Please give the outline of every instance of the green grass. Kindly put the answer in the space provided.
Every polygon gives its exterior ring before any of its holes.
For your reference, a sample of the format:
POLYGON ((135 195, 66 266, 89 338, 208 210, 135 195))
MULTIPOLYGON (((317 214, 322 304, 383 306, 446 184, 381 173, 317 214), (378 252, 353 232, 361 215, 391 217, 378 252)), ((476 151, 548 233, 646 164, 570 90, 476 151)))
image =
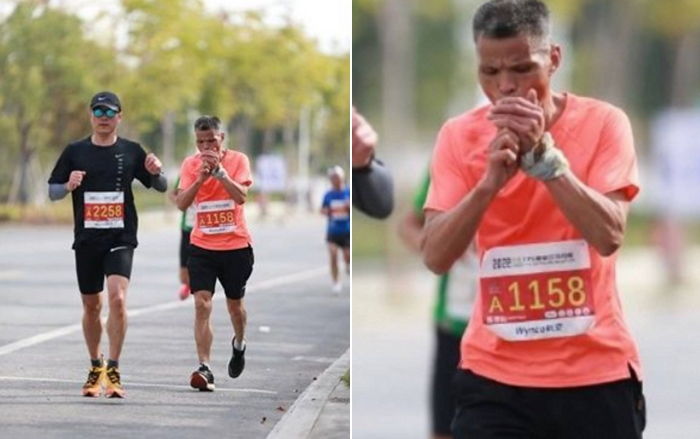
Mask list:
POLYGON ((646 246, 651 245, 651 235, 653 227, 653 219, 649 216, 645 216, 637 214, 629 214, 625 233, 624 246, 646 246))
POLYGON ((350 370, 347 370, 346 373, 339 379, 349 388, 350 386, 350 370))
MULTIPOLYGON (((19 222, 33 224, 53 224, 60 223, 71 224, 73 220, 72 205, 71 197, 67 196, 63 199, 56 202, 49 202, 39 205, 0 204, 0 223, 5 222, 19 222)), ((134 185, 134 191, 135 203, 138 211, 142 211, 163 208, 168 202, 166 194, 160 193, 154 190, 148 190, 134 185)))
POLYGON ((26 206, 10 204, 0 204, 0 222, 18 222, 36 224, 72 223, 72 206, 70 200, 63 200, 55 203, 34 206, 36 205, 26 205, 26 206))
MULTIPOLYGON (((389 222, 370 219, 357 211, 353 211, 352 224, 352 234, 353 258, 362 259, 381 257, 389 252, 398 253, 406 252, 404 248, 393 248, 388 245, 387 238, 390 234, 396 234, 389 222)), ((653 245, 652 236, 654 228, 654 218, 650 215, 631 213, 628 219, 624 243, 624 247, 636 247, 653 245)), ((686 224, 686 243, 700 243, 700 221, 696 221, 686 224)))
POLYGON ((366 258, 379 256, 385 253, 387 250, 386 233, 395 233, 390 228, 387 222, 371 219, 353 208, 352 221, 352 253, 353 257, 366 258))

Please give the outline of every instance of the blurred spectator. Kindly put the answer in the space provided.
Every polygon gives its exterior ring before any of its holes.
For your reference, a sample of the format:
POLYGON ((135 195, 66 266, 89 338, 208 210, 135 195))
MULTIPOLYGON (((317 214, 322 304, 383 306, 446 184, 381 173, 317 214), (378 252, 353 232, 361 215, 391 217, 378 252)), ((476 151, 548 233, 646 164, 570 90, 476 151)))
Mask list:
POLYGON ((279 154, 263 153, 256 158, 255 163, 256 184, 258 185, 258 191, 257 199, 260 210, 260 218, 266 218, 268 213, 268 207, 271 196, 276 195, 284 199, 286 198, 287 186, 287 172, 286 163, 283 157, 279 154))
POLYGON ((651 130, 652 143, 651 160, 653 179, 652 194, 657 213, 653 238, 661 254, 668 282, 673 285, 680 284, 684 278, 685 229, 688 222, 700 220, 700 192, 691 188, 700 188, 700 145, 696 142, 700 137, 700 109, 685 109, 675 108, 662 111, 653 122, 651 130))

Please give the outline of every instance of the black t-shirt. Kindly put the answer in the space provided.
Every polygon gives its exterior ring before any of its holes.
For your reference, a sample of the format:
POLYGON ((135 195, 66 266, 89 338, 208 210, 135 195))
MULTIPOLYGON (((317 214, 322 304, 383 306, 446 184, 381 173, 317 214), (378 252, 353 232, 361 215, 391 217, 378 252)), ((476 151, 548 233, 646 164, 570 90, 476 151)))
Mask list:
POLYGON ((71 193, 73 206, 75 239, 73 245, 73 249, 85 245, 104 245, 113 246, 126 245, 137 246, 137 234, 138 219, 135 207, 131 185, 135 177, 146 187, 151 188, 151 175, 145 168, 146 151, 137 143, 120 137, 112 146, 95 146, 89 137, 68 145, 59 158, 50 176, 49 183, 66 183, 72 171, 81 170, 86 172, 81 185, 71 193), (88 204, 87 215, 85 207, 86 199, 88 204))

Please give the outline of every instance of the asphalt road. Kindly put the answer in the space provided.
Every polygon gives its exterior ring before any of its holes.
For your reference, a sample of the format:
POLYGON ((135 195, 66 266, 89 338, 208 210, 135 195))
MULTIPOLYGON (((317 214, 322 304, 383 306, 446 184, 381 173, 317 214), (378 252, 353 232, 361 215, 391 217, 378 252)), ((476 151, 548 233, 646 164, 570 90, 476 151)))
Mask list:
MULTIPOLYGON (((120 363, 127 399, 84 398, 79 395, 89 364, 80 326, 81 306, 75 278, 71 227, 0 226, 0 406, 0 438, 38 438, 119 437, 178 438, 206 437, 225 438, 264 438, 303 390, 349 347, 349 295, 347 283, 341 295, 331 293, 325 253, 323 220, 315 217, 292 219, 283 225, 277 222, 251 225, 256 261, 247 294, 248 322, 246 368, 242 376, 233 381, 226 374, 232 330, 219 285, 213 313, 214 338, 212 365, 218 390, 204 394, 189 388, 189 375, 198 366, 192 332, 193 301, 180 302, 176 299, 178 232, 175 218, 171 217, 166 227, 158 215, 143 215, 127 304, 130 311, 128 334, 120 363)), ((106 352, 106 332, 101 343, 106 352)))

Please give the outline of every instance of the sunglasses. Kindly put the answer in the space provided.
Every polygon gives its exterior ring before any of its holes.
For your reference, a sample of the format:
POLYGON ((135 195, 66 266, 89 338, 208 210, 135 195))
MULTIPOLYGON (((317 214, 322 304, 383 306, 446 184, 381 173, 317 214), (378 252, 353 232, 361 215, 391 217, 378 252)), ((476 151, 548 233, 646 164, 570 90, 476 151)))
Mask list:
POLYGON ((115 117, 118 113, 117 111, 111 109, 105 108, 94 108, 92 111, 93 116, 100 118, 104 116, 105 116, 110 119, 115 117))

